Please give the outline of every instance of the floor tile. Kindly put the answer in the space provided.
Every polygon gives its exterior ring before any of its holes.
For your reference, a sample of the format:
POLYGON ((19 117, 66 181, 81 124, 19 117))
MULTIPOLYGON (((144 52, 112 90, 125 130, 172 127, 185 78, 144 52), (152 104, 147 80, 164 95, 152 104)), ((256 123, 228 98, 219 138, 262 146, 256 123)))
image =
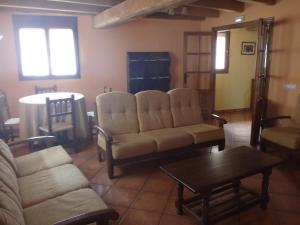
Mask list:
POLYGON ((149 191, 161 193, 166 193, 166 194, 170 193, 175 185, 175 182, 169 178, 165 179, 153 177, 150 177, 145 184, 142 190, 145 191, 149 191))
POLYGON ((298 213, 291 213, 278 211, 274 214, 276 214, 276 217, 278 221, 278 225, 299 225, 300 223, 300 214, 298 213))
POLYGON ((101 197, 108 192, 108 191, 111 187, 112 186, 95 184, 92 183, 91 186, 92 189, 96 191, 97 194, 101 197))
POLYGON ((109 178, 107 173, 106 170, 102 169, 91 179, 91 181, 92 183, 108 185, 110 185, 114 184, 117 180, 118 179, 111 179, 109 178))
POLYGON ((260 224, 263 225, 278 225, 278 221, 277 221, 275 216, 274 211, 270 210, 271 209, 265 210, 261 209, 260 206, 255 206, 240 213, 239 216, 239 224, 248 225, 260 224))
POLYGON ((135 200, 131 206, 131 208, 145 210, 158 212, 162 212, 166 206, 168 198, 168 196, 167 195, 153 192, 140 192, 135 200))
POLYGON ((146 174, 132 174, 127 176, 125 175, 121 177, 116 181, 114 185, 118 187, 128 188, 131 189, 137 190, 141 190, 145 183, 148 177, 146 174))
POLYGON ((283 211, 287 212, 300 213, 300 197, 291 195, 277 194, 270 194, 270 198, 271 200, 269 206, 271 209, 283 211))
POLYGON ((129 207, 136 197, 138 193, 139 192, 131 189, 119 188, 114 186, 104 194, 103 199, 106 203, 120 206, 129 207))
POLYGON ((189 217, 190 216, 180 215, 172 215, 164 214, 162 217, 160 222, 159 225, 196 225, 198 224, 195 218, 189 217))
POLYGON ((123 225, 158 225, 160 220, 161 214, 158 213, 141 210, 138 210, 130 209, 127 213, 124 218, 121 222, 120 224, 123 225))

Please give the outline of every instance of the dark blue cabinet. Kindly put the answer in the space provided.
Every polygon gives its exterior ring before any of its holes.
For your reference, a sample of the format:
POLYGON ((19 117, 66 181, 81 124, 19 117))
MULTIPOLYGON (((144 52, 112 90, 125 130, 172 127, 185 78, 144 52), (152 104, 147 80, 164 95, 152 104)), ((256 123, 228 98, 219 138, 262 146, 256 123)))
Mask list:
POLYGON ((170 56, 168 52, 127 52, 128 62, 128 91, 134 94, 140 91, 147 90, 155 90, 168 91, 170 87, 170 62, 171 64, 170 56))

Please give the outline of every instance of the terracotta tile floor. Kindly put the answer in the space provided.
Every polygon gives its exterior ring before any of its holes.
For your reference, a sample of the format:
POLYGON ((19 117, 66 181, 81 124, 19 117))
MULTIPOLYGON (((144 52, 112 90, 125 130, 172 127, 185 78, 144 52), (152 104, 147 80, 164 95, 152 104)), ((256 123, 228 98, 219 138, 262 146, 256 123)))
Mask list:
MULTIPOLYGON (((114 208, 119 212, 120 216, 119 220, 113 224, 130 225, 196 225, 197 223, 192 217, 184 215, 180 216, 176 215, 174 203, 176 194, 175 183, 158 169, 157 165, 145 164, 133 166, 121 167, 116 167, 115 172, 117 178, 110 180, 107 176, 105 162, 98 163, 96 155, 96 141, 78 154, 72 154, 75 163, 90 180, 92 184, 92 188, 101 196, 108 205, 114 208)), ((273 171, 270 182, 270 190, 271 200, 268 205, 268 209, 264 211, 257 207, 252 208, 237 215, 227 218, 217 224, 222 225, 300 225, 300 159, 294 161, 276 168, 273 171)), ((222 115, 230 122, 225 126, 226 140, 226 148, 229 148, 241 145, 249 145, 250 129, 249 114, 231 114, 229 115, 222 115)), ((255 176, 242 180, 242 183, 246 186, 255 190, 260 190, 260 176, 255 176)), ((191 192, 185 190, 185 196, 193 196, 191 192)), ((23 153, 15 152, 16 156, 23 153)), ((213 147, 213 152, 217 149, 213 147)))

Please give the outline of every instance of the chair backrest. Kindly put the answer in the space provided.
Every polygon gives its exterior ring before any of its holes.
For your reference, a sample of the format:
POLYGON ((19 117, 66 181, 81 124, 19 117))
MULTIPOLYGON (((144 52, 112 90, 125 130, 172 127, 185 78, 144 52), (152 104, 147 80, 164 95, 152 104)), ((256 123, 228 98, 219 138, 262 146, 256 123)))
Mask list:
POLYGON ((191 125, 198 124, 203 122, 202 114, 200 105, 199 94, 197 90, 186 88, 178 88, 176 89, 170 90, 168 93, 170 97, 171 112, 173 117, 174 125, 174 127, 186 126, 191 125))
POLYGON ((173 122, 171 113, 170 108, 170 99, 169 95, 164 92, 156 90, 150 90, 146 91, 139 92, 135 94, 137 103, 137 111, 140 128, 141 132, 145 131, 158 129, 169 128, 173 127, 173 122))
POLYGON ((55 85, 48 87, 43 87, 35 86, 35 94, 49 93, 53 92, 57 92, 57 86, 55 85))
POLYGON ((75 102, 74 95, 70 95, 72 96, 69 98, 57 99, 51 100, 48 98, 46 98, 46 105, 47 109, 48 123, 49 133, 53 133, 53 123, 60 123, 65 122, 70 118, 74 131, 75 129, 75 102))
POLYGON ((98 118, 99 125, 109 131, 114 135, 119 134, 131 133, 135 133, 139 132, 139 126, 137 117, 136 102, 135 96, 129 93, 125 92, 110 92, 104 93, 96 97, 96 101, 98 118))

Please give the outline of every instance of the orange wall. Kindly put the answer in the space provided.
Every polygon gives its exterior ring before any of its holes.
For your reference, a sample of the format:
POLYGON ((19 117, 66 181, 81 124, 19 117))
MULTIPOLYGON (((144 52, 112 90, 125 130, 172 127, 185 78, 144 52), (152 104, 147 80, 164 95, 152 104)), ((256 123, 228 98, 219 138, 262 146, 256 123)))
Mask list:
POLYGON ((275 17, 275 21, 273 37, 271 68, 270 70, 269 103, 269 115, 290 114, 295 106, 296 98, 300 91, 300 10, 299 12, 300 4, 300 0, 277 0, 277 4, 273 6, 269 6, 261 4, 255 4, 247 5, 246 9, 244 13, 222 13, 221 18, 219 19, 210 19, 202 23, 202 30, 210 30, 211 27, 224 25, 233 23, 235 15, 245 15, 246 21, 254 20, 259 18, 270 17, 275 17), (297 84, 297 89, 293 90, 286 90, 283 85, 289 83, 297 84))
POLYGON ((103 86, 111 87, 115 90, 127 91, 127 61, 126 53, 129 51, 167 51, 171 53, 172 61, 171 69, 172 77, 172 87, 182 86, 182 66, 183 44, 183 31, 200 31, 200 22, 182 21, 156 20, 145 19, 131 22, 131 23, 108 29, 101 30, 92 28, 92 18, 88 16, 79 16, 78 21, 81 75, 81 79, 54 80, 46 81, 19 81, 18 77, 16 55, 14 33, 13 26, 10 13, 0 12, 0 33, 4 35, 4 39, 0 41, 0 89, 3 89, 7 94, 13 116, 18 114, 18 99, 23 96, 29 95, 33 93, 34 85, 48 86, 47 85, 57 84, 59 91, 69 91, 80 92, 86 96, 87 110, 91 109, 96 96, 103 91, 103 86))

